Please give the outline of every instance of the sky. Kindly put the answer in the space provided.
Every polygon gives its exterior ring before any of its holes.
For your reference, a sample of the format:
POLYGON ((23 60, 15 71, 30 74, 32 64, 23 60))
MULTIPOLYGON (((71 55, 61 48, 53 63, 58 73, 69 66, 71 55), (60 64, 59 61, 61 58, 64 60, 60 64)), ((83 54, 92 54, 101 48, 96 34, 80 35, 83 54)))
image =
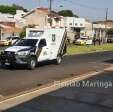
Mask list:
MULTIPOLYGON (((113 19, 113 0, 53 0, 52 5, 53 10, 59 11, 60 10, 68 9, 73 10, 73 12, 77 15, 81 17, 85 17, 86 18, 94 21, 95 20, 105 20, 106 10, 108 7, 108 19, 113 19)), ((49 7, 49 0, 0 0, 0 5, 4 4, 6 5, 10 5, 14 3, 20 5, 21 5, 30 10, 37 7, 49 7)))

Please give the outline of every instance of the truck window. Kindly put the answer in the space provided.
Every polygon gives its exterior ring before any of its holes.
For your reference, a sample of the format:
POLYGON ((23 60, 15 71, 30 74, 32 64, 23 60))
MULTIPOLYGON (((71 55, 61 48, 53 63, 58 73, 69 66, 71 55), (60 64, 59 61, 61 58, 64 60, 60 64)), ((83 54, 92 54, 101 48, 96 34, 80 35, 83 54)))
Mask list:
POLYGON ((36 44, 38 41, 38 39, 23 39, 19 41, 14 45, 17 46, 31 46, 31 47, 36 45, 36 44))
POLYGON ((28 35, 28 37, 41 37, 39 36, 43 35, 44 32, 42 31, 30 31, 28 35))
POLYGON ((47 45, 46 42, 46 41, 47 40, 43 39, 41 41, 40 39, 39 46, 37 47, 41 48, 47 45))

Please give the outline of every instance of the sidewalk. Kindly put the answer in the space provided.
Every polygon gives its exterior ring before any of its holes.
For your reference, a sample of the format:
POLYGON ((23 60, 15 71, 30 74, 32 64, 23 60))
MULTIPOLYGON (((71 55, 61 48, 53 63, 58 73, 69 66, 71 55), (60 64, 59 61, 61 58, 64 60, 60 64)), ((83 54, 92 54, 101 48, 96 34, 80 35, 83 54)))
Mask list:
POLYGON ((8 110, 5 112, 113 112, 113 71, 107 71, 97 76, 96 76, 84 82, 82 81, 76 85, 78 87, 70 87, 59 90, 55 92, 50 93, 46 95, 44 95, 38 98, 33 99, 33 100, 8 110), (93 85, 93 87, 85 87, 89 85, 88 84, 87 81, 94 84, 94 82, 96 82, 96 86, 93 85), (85 85, 82 84, 86 83, 85 84, 85 85))

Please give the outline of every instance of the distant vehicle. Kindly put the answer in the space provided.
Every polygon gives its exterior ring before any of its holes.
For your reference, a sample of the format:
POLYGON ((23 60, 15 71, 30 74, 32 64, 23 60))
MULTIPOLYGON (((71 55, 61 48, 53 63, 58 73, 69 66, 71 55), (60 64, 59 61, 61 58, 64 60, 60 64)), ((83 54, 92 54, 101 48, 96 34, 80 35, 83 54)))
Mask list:
POLYGON ((19 40, 20 40, 20 38, 15 36, 11 37, 8 37, 7 40, 9 41, 9 45, 13 45, 14 44, 19 40))
POLYGON ((8 46, 10 44, 10 40, 0 40, 0 46, 8 46))
POLYGON ((83 37, 85 36, 81 37, 75 41, 75 44, 78 45, 92 45, 93 43, 92 39, 90 39, 87 37, 83 37))
POLYGON ((62 60, 63 55, 66 53, 66 47, 67 35, 65 28, 51 28, 42 30, 38 29, 31 28, 27 30, 27 37, 23 39, 18 41, 17 43, 10 47, 6 49, 5 50, 1 55, 0 58, 2 65, 4 65, 8 64, 12 66, 15 66, 15 64, 26 64, 29 69, 34 69, 36 65, 38 62, 47 61, 53 61, 57 64, 60 64, 62 60))
POLYGON ((107 43, 113 43, 113 37, 108 37, 107 39, 107 43))
POLYGON ((5 46, 12 45, 20 39, 19 37, 8 37, 4 40, 0 40, 0 44, 1 46, 5 46))

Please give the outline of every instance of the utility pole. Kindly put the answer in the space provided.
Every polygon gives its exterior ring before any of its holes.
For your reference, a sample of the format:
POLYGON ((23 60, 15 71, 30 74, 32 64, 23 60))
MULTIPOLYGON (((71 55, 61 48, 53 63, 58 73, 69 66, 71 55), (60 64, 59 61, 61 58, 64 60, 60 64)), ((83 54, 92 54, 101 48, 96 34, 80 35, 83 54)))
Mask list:
POLYGON ((49 9, 50 15, 49 13, 50 17, 50 26, 52 26, 52 0, 49 0, 49 9))
POLYGON ((2 40, 2 27, 0 25, 0 40, 2 40))
POLYGON ((51 13, 52 10, 52 0, 49 0, 49 9, 51 13))
POLYGON ((108 19, 108 7, 106 10, 106 22, 108 19))
POLYGON ((107 36, 107 26, 108 14, 108 8, 106 8, 106 12, 105 23, 105 39, 107 36))

